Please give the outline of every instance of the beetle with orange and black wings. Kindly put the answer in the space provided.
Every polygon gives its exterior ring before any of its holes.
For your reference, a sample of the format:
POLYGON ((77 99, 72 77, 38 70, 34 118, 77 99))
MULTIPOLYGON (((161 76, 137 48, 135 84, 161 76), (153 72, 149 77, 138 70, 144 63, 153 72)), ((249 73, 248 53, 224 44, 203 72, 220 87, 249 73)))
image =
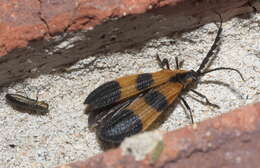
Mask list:
MULTIPOLYGON (((191 70, 179 70, 178 60, 176 59, 177 70, 171 70, 167 59, 161 60, 157 55, 157 58, 163 70, 152 73, 145 73, 126 76, 117 79, 106 83, 100 86, 88 95, 84 103, 88 105, 87 109, 90 111, 89 116, 89 127, 96 127, 98 137, 103 141, 111 143, 120 143, 125 138, 143 131, 147 130, 152 124, 167 108, 170 105, 179 97, 189 111, 193 123, 193 119, 191 114, 191 110, 188 104, 181 96, 182 91, 196 82, 199 81, 200 77, 210 72, 221 70, 231 70, 237 72, 243 80, 242 74, 236 69, 225 67, 221 67, 209 70, 205 70, 205 67, 214 53, 222 31, 222 18, 220 24, 216 37, 212 46, 200 65, 197 71, 191 70)), ((192 89, 189 90, 193 92, 199 96, 205 98, 206 102, 211 105, 216 106, 208 101, 207 97, 192 89)))

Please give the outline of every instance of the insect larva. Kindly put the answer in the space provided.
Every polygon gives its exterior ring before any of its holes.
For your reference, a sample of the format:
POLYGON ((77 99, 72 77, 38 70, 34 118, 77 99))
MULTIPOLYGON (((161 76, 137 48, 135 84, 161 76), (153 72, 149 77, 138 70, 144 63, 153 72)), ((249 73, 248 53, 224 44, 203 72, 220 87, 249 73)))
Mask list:
POLYGON ((189 89, 192 92, 205 99, 207 104, 217 107, 218 106, 209 102, 206 96, 190 88, 194 83, 199 81, 201 76, 214 71, 223 70, 229 70, 237 72, 244 81, 242 74, 238 70, 227 67, 221 67, 209 70, 205 70, 205 68, 213 54, 213 51, 217 48, 217 43, 220 39, 220 35, 222 31, 222 19, 219 14, 221 21, 217 34, 212 46, 200 65, 197 71, 191 70, 179 70, 179 65, 176 57, 176 62, 177 70, 170 70, 169 64, 167 59, 161 60, 157 55, 157 58, 163 70, 158 72, 133 75, 122 77, 104 84, 97 88, 89 94, 84 103, 88 105, 87 109, 90 111, 89 124, 90 127, 95 126, 96 128, 98 137, 103 141, 113 143, 120 143, 123 139, 139 132, 147 130, 156 119, 178 98, 184 103, 185 107, 189 110, 192 122, 193 124, 193 119, 191 110, 187 102, 181 96, 182 91, 189 89))
POLYGON ((46 102, 42 101, 40 101, 33 99, 17 94, 6 94, 5 99, 6 97, 7 102, 14 108, 19 111, 23 111, 35 114, 40 114, 42 115, 48 113, 48 110, 49 106, 46 102))

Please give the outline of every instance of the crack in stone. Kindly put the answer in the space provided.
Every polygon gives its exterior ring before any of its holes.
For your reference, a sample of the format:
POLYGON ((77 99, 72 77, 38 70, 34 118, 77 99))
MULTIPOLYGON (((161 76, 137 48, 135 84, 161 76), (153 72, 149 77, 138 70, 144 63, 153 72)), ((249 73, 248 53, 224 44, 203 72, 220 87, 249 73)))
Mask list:
POLYGON ((75 22, 74 20, 73 22, 74 16, 75 18, 76 13, 80 6, 80 2, 78 1, 74 2, 76 3, 76 7, 74 9, 72 13, 72 15, 67 26, 65 27, 64 32, 65 34, 75 22))
MULTIPOLYGON (((95 15, 89 16, 83 16, 79 17, 75 20, 74 21, 76 14, 76 13, 80 7, 81 5, 79 1, 77 1, 75 6, 76 6, 73 11, 72 15, 68 24, 65 28, 64 31, 64 33, 68 33, 67 32, 77 21, 81 22, 79 21, 85 20, 84 22, 80 23, 81 26, 85 26, 86 25, 96 18, 96 16, 95 15)), ((92 28, 94 27, 89 27, 90 30, 94 29, 92 28)))
POLYGON ((247 5, 253 9, 253 12, 257 12, 257 8, 253 5, 254 1, 255 3, 256 1, 249 0, 247 3, 247 5))
POLYGON ((47 32, 46 32, 48 36, 51 36, 50 31, 50 29, 48 23, 44 18, 42 14, 42 0, 38 0, 40 4, 40 9, 38 13, 39 15, 40 20, 42 21, 45 26, 47 30, 47 32))

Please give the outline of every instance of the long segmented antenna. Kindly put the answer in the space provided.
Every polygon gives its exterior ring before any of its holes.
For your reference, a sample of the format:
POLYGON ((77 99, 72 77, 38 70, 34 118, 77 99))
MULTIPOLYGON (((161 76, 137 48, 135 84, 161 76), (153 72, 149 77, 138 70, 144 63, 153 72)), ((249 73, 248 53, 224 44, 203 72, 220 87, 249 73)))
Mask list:
POLYGON ((218 41, 220 40, 220 35, 222 31, 222 21, 223 23, 222 17, 219 13, 215 13, 220 17, 221 22, 220 20, 220 25, 215 39, 214 42, 206 56, 203 60, 198 70, 197 69, 197 73, 201 74, 201 71, 205 66, 208 62, 210 57, 213 55, 213 51, 216 49, 218 41))
POLYGON ((200 74, 203 75, 210 72, 221 70, 231 70, 237 72, 240 76, 243 81, 245 81, 243 76, 241 72, 238 70, 233 68, 225 67, 221 67, 217 68, 205 71, 202 73, 200 74))
POLYGON ((236 69, 227 67, 221 67, 209 70, 202 72, 201 72, 202 70, 208 62, 210 57, 213 55, 213 51, 216 49, 218 41, 220 40, 220 35, 222 31, 222 24, 223 20, 221 15, 220 14, 216 12, 217 15, 219 16, 221 21, 220 24, 216 37, 213 44, 210 49, 206 56, 203 60, 198 70, 197 69, 197 73, 201 76, 207 73, 220 70, 231 70, 237 72, 240 76, 243 81, 245 81, 240 71, 236 69))

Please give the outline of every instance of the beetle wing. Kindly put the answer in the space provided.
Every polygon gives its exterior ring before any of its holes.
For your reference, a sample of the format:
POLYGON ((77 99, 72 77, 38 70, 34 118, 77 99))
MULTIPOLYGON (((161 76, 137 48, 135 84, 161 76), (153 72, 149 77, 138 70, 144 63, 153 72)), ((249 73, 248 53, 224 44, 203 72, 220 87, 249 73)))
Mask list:
POLYGON ((183 87, 182 83, 174 82, 168 82, 150 90, 145 94, 141 97, 137 97, 130 105, 125 108, 121 109, 113 114, 110 118, 106 119, 98 129, 99 136, 102 140, 117 143, 121 142, 124 138, 135 134, 139 132, 147 129, 158 117, 177 97, 180 93, 183 87))
POLYGON ((88 104, 91 110, 93 111, 118 102, 124 99, 131 97, 151 88, 155 87, 167 82, 171 77, 177 75, 175 74, 180 73, 181 70, 174 70, 176 71, 168 70, 163 70, 153 73, 145 73, 137 75, 133 75, 122 77, 116 80, 108 82, 100 86, 92 92, 89 95, 86 99, 84 103, 84 104, 88 104))
POLYGON ((139 95, 138 96, 134 96, 130 98, 125 100, 125 101, 120 102, 114 105, 99 109, 96 110, 89 113, 88 120, 88 125, 90 128, 94 128, 100 125, 104 120, 108 120, 109 119, 119 111, 126 107, 136 99, 139 95))

